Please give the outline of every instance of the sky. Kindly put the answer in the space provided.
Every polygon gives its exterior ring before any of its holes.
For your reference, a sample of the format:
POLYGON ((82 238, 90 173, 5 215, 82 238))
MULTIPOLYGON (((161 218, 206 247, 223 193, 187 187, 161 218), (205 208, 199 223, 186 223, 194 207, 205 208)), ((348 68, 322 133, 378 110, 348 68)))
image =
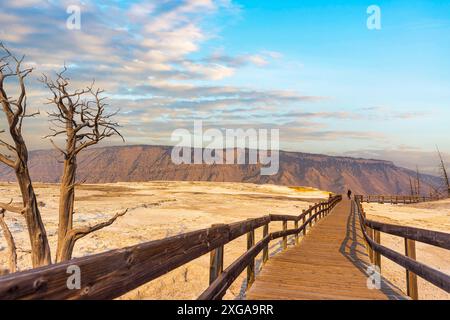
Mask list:
MULTIPOLYGON (((171 133, 178 128, 193 129, 194 120, 203 120, 205 128, 276 128, 280 130, 280 145, 283 150, 309 152, 391 160, 400 165, 413 168, 417 165, 425 172, 437 173, 436 144, 450 162, 450 144, 448 123, 450 116, 450 0, 438 1, 290 0, 188 0, 102 1, 0 0, 0 39, 17 55, 26 54, 26 64, 35 68, 27 83, 30 107, 41 111, 41 116, 26 121, 26 136, 30 149, 51 148, 50 142, 41 138, 50 132, 46 112, 52 107, 45 104, 49 94, 37 80, 43 73, 52 76, 66 64, 74 89, 83 88, 95 79, 98 86, 105 89, 112 109, 121 109, 117 117, 127 144, 170 144, 171 133), (380 29, 368 29, 367 22, 373 13, 366 10, 374 4, 380 11, 380 29), (80 29, 67 28, 67 21, 74 12, 66 9, 74 5, 80 8, 80 29)), ((4 116, 0 115, 0 129, 4 124, 4 116)), ((116 138, 109 144, 121 144, 116 138)))

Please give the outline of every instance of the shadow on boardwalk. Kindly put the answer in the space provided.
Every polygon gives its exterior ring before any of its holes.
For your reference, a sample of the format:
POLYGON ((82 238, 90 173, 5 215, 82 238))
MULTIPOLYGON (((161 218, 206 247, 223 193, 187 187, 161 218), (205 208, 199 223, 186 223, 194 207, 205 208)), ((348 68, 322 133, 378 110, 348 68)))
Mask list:
MULTIPOLYGON (((349 216, 348 215, 346 234, 345 238, 340 247, 340 253, 346 258, 363 273, 368 277, 370 276, 371 264, 366 261, 370 261, 364 244, 364 239, 362 234, 360 231, 360 222, 353 210, 349 216), (364 260, 360 258, 364 256, 364 260)), ((391 300, 403 300, 407 299, 400 289, 383 277, 381 275, 380 287, 380 291, 387 295, 391 300)))

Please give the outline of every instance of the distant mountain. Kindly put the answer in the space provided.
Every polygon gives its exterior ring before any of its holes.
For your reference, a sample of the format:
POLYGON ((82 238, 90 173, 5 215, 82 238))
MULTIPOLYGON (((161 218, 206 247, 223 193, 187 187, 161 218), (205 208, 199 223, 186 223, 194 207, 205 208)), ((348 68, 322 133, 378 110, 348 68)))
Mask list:
MULTIPOLYGON (((159 180, 205 181, 267 183, 292 186, 310 186, 325 190, 342 193, 350 187, 355 193, 372 194, 410 194, 410 178, 415 180, 415 171, 395 166, 392 162, 377 160, 362 159, 280 151, 280 168, 278 174, 271 176, 260 176, 260 165, 208 165, 204 164, 188 165, 175 165, 171 160, 171 153, 172 147, 135 145, 137 146, 124 146, 104 147, 87 150, 80 154, 78 164, 79 170, 78 174, 79 180, 89 183, 128 182, 159 180)), ((61 173, 62 165, 58 158, 58 153, 53 150, 40 150, 30 152, 30 171, 34 181, 55 183, 59 181, 61 173)), ((426 193, 430 192, 430 185, 439 185, 439 178, 422 174, 421 179, 422 191, 426 193)), ((15 176, 8 167, 0 165, 0 181, 15 181, 15 176)))

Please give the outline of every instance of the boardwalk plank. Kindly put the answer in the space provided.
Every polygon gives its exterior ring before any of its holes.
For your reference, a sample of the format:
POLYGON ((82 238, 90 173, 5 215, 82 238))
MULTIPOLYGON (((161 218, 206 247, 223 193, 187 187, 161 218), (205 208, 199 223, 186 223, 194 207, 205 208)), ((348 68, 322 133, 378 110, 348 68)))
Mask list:
POLYGON ((332 213, 317 223, 312 230, 302 237, 299 245, 292 247, 270 259, 256 278, 255 282, 247 294, 247 299, 258 300, 284 299, 288 300, 331 299, 357 300, 370 299, 405 299, 404 295, 396 288, 383 279, 380 290, 368 288, 366 271, 370 263, 362 238, 358 218, 351 214, 350 201, 344 199, 333 211, 332 213))

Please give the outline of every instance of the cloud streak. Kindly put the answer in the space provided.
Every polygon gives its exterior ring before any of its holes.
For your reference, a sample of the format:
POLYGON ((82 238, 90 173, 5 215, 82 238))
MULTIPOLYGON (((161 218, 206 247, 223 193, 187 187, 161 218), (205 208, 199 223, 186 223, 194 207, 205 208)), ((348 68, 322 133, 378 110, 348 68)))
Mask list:
MULTIPOLYGON (((379 117, 381 113, 376 109, 360 111, 308 111, 331 98, 305 94, 292 90, 281 90, 277 88, 258 88, 255 84, 241 85, 230 85, 235 77, 248 68, 262 70, 284 59, 284 54, 273 50, 227 54, 225 48, 207 47, 209 41, 219 38, 220 28, 214 21, 219 21, 222 15, 238 15, 241 8, 230 0, 138 1, 87 0, 80 2, 81 12, 81 30, 70 30, 66 29, 67 7, 78 1, 7 0, 2 2, 0 40, 5 41, 17 54, 26 53, 28 65, 35 68, 34 76, 60 70, 66 63, 74 87, 81 88, 89 84, 94 77, 98 86, 105 88, 110 97, 111 104, 120 108, 119 121, 123 126, 123 132, 129 142, 169 142, 171 130, 181 127, 189 127, 195 119, 202 119, 219 126, 259 126, 280 128, 285 141, 311 141, 349 139, 382 139, 381 135, 371 132, 345 130, 327 127, 323 121, 354 121, 379 117)), ((47 144, 36 138, 48 132, 46 118, 43 116, 29 122, 29 138, 32 143, 31 148, 40 148, 47 144)), ((29 90, 30 105, 45 111, 45 98, 49 94, 33 79, 29 80, 29 90)), ((412 113, 392 114, 391 118, 408 119, 422 115, 412 113)))

